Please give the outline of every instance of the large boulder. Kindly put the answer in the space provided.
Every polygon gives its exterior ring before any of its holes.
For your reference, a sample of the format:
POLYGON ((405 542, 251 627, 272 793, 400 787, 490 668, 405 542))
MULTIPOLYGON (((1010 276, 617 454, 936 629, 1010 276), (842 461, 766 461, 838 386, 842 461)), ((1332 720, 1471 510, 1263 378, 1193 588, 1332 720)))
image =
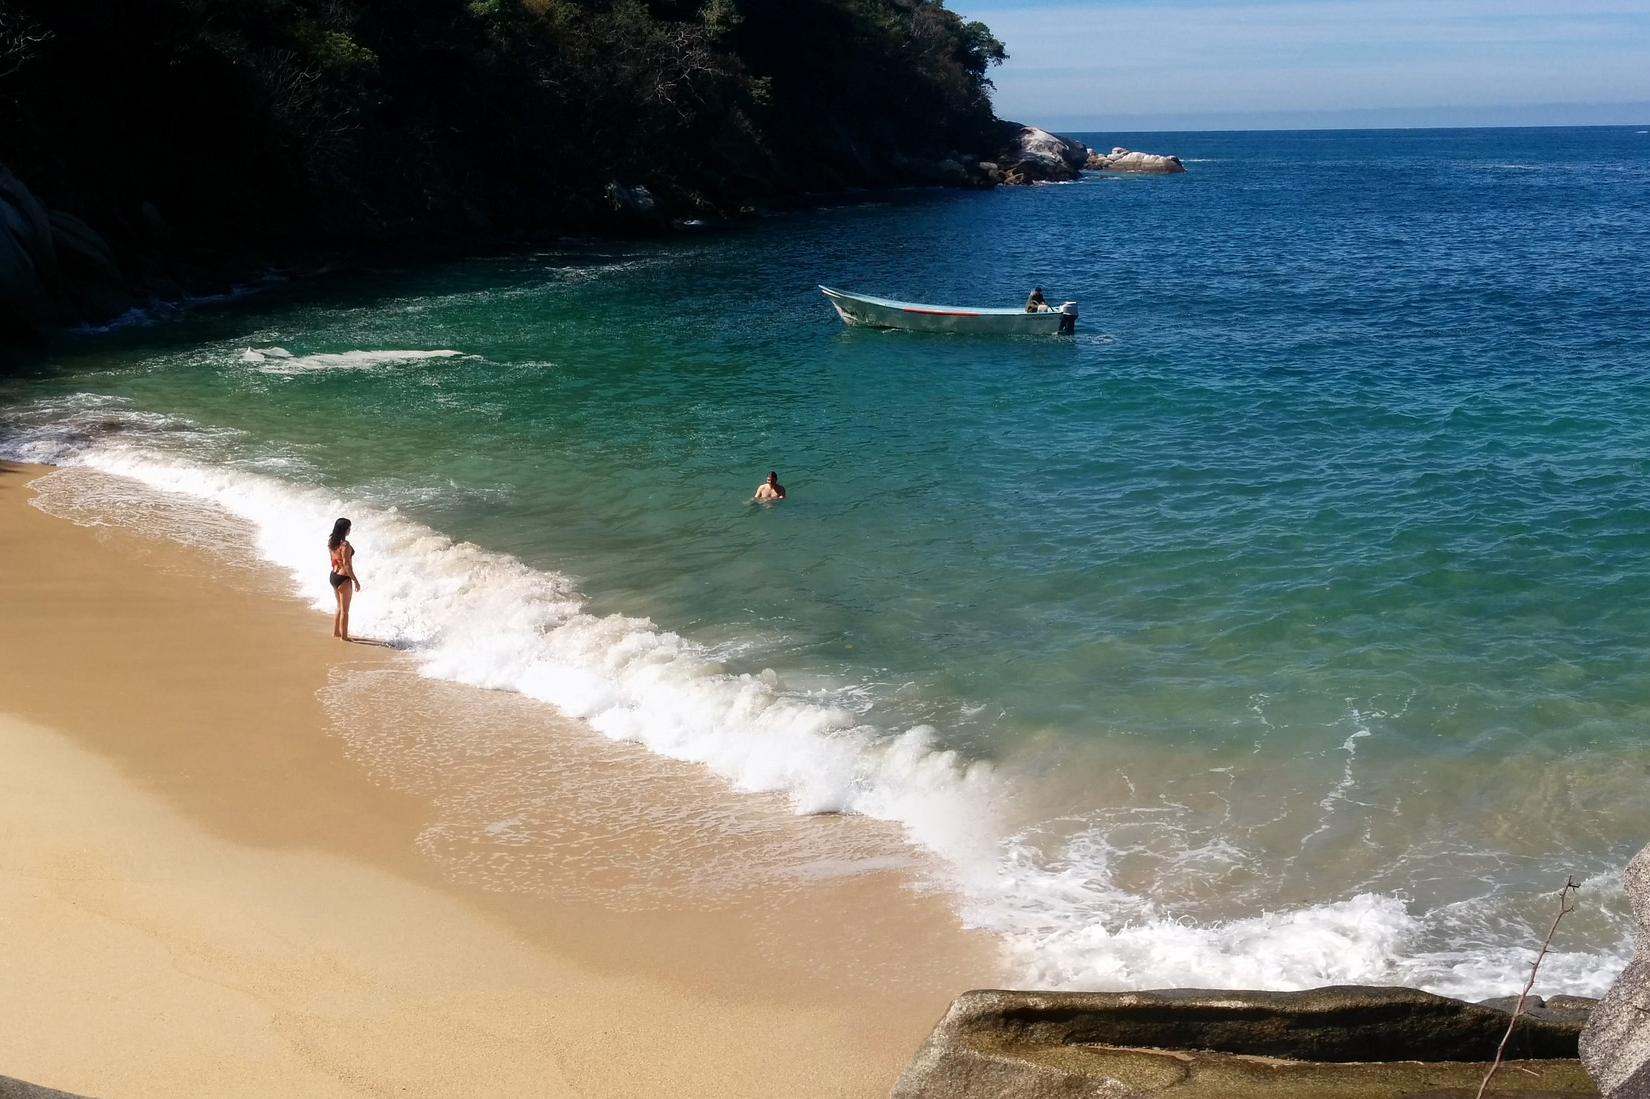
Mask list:
POLYGON ((36 340, 61 323, 109 321, 134 305, 133 289, 104 238, 79 218, 44 206, 21 180, 0 164, 0 346, 36 340))
POLYGON ((1114 147, 1109 154, 1089 149, 1085 164, 1086 169, 1100 171, 1167 174, 1184 173, 1186 169, 1178 156, 1139 152, 1120 147, 1114 147))
POLYGON ((51 210, 48 215, 54 247, 62 274, 60 295, 70 315, 80 320, 98 324, 109 321, 131 309, 134 303, 131 285, 115 261, 112 250, 103 237, 78 218, 58 210, 51 210))
POLYGON ((1636 955, 1592 1014, 1581 1038, 1580 1055, 1591 1077, 1607 1099, 1647 1099, 1650 1095, 1650 846, 1645 847, 1628 865, 1623 881, 1639 930, 1636 955))
POLYGON ((37 336, 48 330, 57 320, 56 298, 59 282, 59 269, 48 212, 22 181, 0 164, 0 339, 37 336))
MULTIPOLYGON (((958 998, 897 1082, 893 1099, 1137 1099, 1144 1096, 1171 1096, 1175 1099, 1393 1099, 1427 1096, 1472 1099, 1511 1020, 1508 1012, 1405 988, 1344 986, 1297 992, 1190 990, 1118 993, 969 992, 958 998)), ((1575 1054, 1583 1021, 1574 1017, 1521 1019, 1488 1096, 1594 1099, 1597 1094, 1575 1054)))
POLYGON ((1066 181, 1078 179, 1090 151, 1082 143, 1053 134, 1040 128, 1013 123, 1004 123, 1004 145, 992 162, 1000 166, 1004 182, 1021 184, 1045 181, 1066 181))
POLYGON ((617 231, 626 233, 649 234, 662 232, 670 228, 670 220, 662 204, 646 185, 626 185, 615 180, 609 183, 605 190, 605 196, 612 220, 612 227, 617 231))

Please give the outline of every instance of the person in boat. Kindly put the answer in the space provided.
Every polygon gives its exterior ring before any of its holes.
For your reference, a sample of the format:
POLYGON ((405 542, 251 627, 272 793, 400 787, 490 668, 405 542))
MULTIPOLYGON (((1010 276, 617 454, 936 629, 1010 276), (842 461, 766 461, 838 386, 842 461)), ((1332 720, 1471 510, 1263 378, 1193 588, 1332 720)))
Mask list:
POLYGON ((361 591, 361 585, 354 571, 353 563, 354 551, 347 538, 352 522, 346 518, 338 518, 328 539, 330 565, 329 582, 335 594, 337 609, 335 615, 334 636, 346 641, 352 640, 349 634, 349 609, 353 593, 361 591))
POLYGON ((786 491, 783 485, 779 484, 777 471, 770 471, 766 481, 759 485, 752 499, 759 502, 783 500, 786 496, 786 491))
POLYGON ((1042 287, 1035 287, 1027 299, 1025 310, 1028 313, 1050 312, 1051 308, 1045 298, 1042 287))

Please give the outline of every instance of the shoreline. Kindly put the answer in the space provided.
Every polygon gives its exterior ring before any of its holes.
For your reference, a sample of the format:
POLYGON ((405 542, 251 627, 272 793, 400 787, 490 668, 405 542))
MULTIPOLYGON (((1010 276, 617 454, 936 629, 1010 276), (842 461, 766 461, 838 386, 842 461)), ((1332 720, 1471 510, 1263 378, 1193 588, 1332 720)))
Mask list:
MULTIPOLYGON (((364 645, 340 652, 322 617, 289 595, 277 569, 232 566, 196 549, 111 527, 82 527, 30 507, 30 483, 51 470, 0 464, 0 545, 5 546, 4 709, 0 852, 9 948, 0 971, 14 992, 0 1016, 0 1072, 69 1091, 131 1095, 208 1091, 217 1094, 447 1093, 461 1087, 493 1094, 884 1094, 956 992, 996 978, 994 943, 961 929, 944 898, 914 891, 900 865, 835 864, 806 880, 695 892, 657 888, 658 852, 736 864, 747 848, 713 826, 679 844, 683 815, 641 816, 613 798, 661 791, 628 754, 547 708, 491 692, 416 679, 399 653, 364 645), (558 772, 575 774, 560 826, 588 833, 574 850, 528 848, 503 886, 452 855, 452 810, 503 773, 452 760, 414 775, 394 772, 391 736, 450 746, 475 740, 444 720, 476 711, 535 746, 553 737, 558 772), (577 799, 588 788, 603 791, 603 805, 577 799), (345 729, 328 713, 342 698, 345 729)), ((759 839, 782 846, 800 833, 855 832, 849 851, 867 847, 859 818, 787 818, 759 839)))
POLYGON ((611 222, 592 231, 571 224, 530 231, 360 241, 341 248, 314 247, 233 257, 209 252, 168 257, 176 271, 163 288, 128 286, 121 308, 96 314, 72 313, 0 349, 0 377, 23 376, 50 357, 65 339, 170 323, 196 309, 246 299, 282 287, 307 287, 326 277, 359 277, 394 268, 419 269, 476 260, 518 258, 556 249, 685 241, 740 233, 767 218, 853 205, 870 199, 893 202, 933 193, 971 193, 994 188, 970 183, 915 177, 868 185, 782 194, 718 217, 685 214, 663 220, 631 219, 616 211, 611 222))

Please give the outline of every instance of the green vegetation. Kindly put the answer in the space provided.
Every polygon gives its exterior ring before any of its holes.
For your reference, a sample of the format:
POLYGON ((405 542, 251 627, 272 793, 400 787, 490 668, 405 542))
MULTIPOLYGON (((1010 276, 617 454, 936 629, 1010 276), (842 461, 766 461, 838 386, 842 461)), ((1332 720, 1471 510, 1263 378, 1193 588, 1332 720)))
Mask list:
POLYGON ((0 159, 48 205, 79 215, 110 240, 118 257, 165 233, 174 252, 263 255, 394 242, 436 243, 589 229, 611 216, 607 184, 645 185, 673 215, 718 215, 803 192, 914 181, 948 152, 989 154, 995 140, 986 71, 1006 55, 984 24, 966 22, 937 0, 452 0, 0 0, 0 159))

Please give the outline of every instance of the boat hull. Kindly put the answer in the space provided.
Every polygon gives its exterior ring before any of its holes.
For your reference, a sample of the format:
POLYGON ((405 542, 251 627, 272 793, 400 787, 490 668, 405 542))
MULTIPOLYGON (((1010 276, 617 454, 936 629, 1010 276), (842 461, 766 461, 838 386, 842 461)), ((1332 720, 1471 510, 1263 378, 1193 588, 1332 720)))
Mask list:
POLYGON ((819 288, 845 323, 855 326, 927 332, 984 335, 1054 335, 1072 331, 1077 315, 1074 303, 1068 303, 1059 311, 1034 313, 1021 310, 959 307, 902 302, 849 293, 823 286, 819 288))

